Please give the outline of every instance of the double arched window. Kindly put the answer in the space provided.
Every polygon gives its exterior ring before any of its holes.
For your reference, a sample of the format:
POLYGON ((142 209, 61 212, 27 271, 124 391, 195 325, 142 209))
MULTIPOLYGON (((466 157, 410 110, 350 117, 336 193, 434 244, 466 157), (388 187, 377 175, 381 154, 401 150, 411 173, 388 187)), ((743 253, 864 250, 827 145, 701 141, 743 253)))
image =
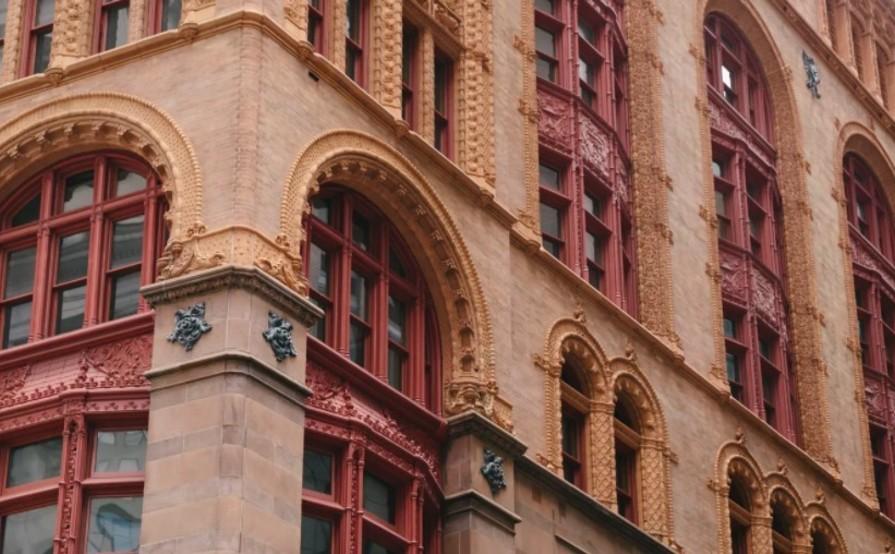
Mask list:
POLYGON ((162 221, 164 202, 158 179, 146 163, 125 154, 105 153, 71 158, 35 175, 5 200, 0 219, 0 323, 3 349, 130 316, 148 309, 139 294, 139 288, 154 281, 156 260, 165 239, 162 221))
POLYGON ((776 183, 775 151, 772 145, 771 115, 766 83, 757 57, 734 24, 719 14, 711 14, 705 20, 706 72, 709 105, 712 115, 712 158, 722 289, 726 373, 732 395, 785 435, 795 439, 794 399, 789 395, 791 381, 786 309, 782 235, 782 207, 776 183))
POLYGON ((867 163, 853 152, 844 156, 843 171, 850 239, 853 255, 853 272, 858 333, 867 399, 870 440, 876 489, 881 510, 891 517, 895 512, 895 416, 887 408, 895 399, 895 387, 891 384, 895 378, 895 286, 895 232, 889 200, 878 178, 867 163))
POLYGON ((305 256, 312 299, 326 314, 310 331, 315 338, 345 355, 356 365, 369 371, 409 397, 437 413, 440 400, 439 355, 435 313, 421 272, 395 229, 374 206, 357 194, 338 187, 328 187, 313 199, 308 228, 305 256))

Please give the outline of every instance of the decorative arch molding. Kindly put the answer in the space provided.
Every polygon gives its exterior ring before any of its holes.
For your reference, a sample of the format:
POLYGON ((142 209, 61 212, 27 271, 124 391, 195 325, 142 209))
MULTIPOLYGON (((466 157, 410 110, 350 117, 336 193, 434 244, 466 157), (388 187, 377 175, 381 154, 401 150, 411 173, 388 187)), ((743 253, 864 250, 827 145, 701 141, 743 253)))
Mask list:
POLYGON ((821 348, 823 316, 817 303, 815 267, 811 239, 812 214, 809 206, 806 179, 811 167, 803 156, 802 133, 792 87, 792 70, 785 63, 758 11, 750 0, 699 0, 691 52, 697 60, 699 90, 695 104, 700 116, 703 157, 704 202, 700 212, 707 224, 709 240, 709 260, 706 270, 711 281, 715 355, 710 377, 723 390, 729 390, 724 371, 724 347, 720 257, 712 171, 711 112, 705 77, 705 56, 703 42, 703 25, 705 17, 712 13, 722 14, 736 24, 748 41, 759 59, 768 83, 774 121, 773 130, 777 152, 777 186, 781 196, 784 225, 783 237, 786 251, 787 294, 790 306, 789 315, 795 379, 794 387, 799 400, 802 445, 806 451, 838 472, 836 461, 833 457, 829 427, 829 412, 826 394, 826 369, 823 360, 814 355, 821 348))
POLYGON ((810 534, 805 516, 804 503, 795 488, 787 477, 787 468, 781 463, 778 467, 778 471, 770 473, 765 476, 765 482, 767 486, 772 516, 775 505, 785 510, 792 519, 793 525, 793 548, 795 552, 810 552, 810 534))
MULTIPOLYGON (((895 182, 895 165, 871 129, 858 122, 848 122, 839 129, 839 135, 833 155, 834 164, 833 183, 831 194, 838 205, 839 233, 839 246, 843 251, 843 274, 845 290, 853 292, 845 295, 849 314, 846 346, 852 354, 855 386, 855 399, 859 422, 862 429, 860 433, 862 445, 864 483, 862 489, 863 500, 872 506, 878 507, 869 432, 869 420, 867 412, 867 399, 859 336, 853 267, 855 252, 850 240, 845 185, 843 178, 843 160, 848 153, 855 153, 868 164, 883 184, 895 182)), ((891 206, 895 209, 895 189, 883 186, 891 206)))
POLYGON ((441 323, 445 365, 452 369, 445 377, 445 410, 449 415, 471 410, 479 411, 506 429, 511 429, 511 405, 499 397, 495 373, 491 322, 484 294, 470 255, 460 234, 448 211, 424 175, 408 160, 390 146, 367 134, 351 130, 336 130, 314 139, 296 159, 287 178, 281 205, 279 232, 275 242, 288 252, 290 263, 276 267, 260 262, 255 263, 288 283, 298 283, 301 291, 306 292, 307 284, 301 268, 300 246, 304 238, 302 218, 309 210, 309 199, 323 184, 335 182, 361 192, 389 216, 414 251, 421 253, 419 261, 436 301, 436 309, 441 323))
POLYGON ((815 533, 825 537, 830 545, 834 547, 833 553, 838 554, 848 554, 848 550, 847 545, 841 532, 824 504, 823 496, 819 495, 818 500, 809 503, 805 506, 804 510, 809 538, 815 533))
POLYGON ((563 364, 573 359, 582 370, 586 379, 585 392, 590 402, 586 433, 588 438, 585 463, 588 468, 588 492, 598 500, 615 510, 618 506, 616 491, 614 410, 619 396, 624 396, 635 410, 641 429, 639 476, 641 505, 640 527, 668 544, 674 544, 671 507, 670 450, 667 445, 667 428, 656 394, 639 368, 633 353, 609 360, 600 344, 587 328, 587 320, 581 309, 570 318, 561 318, 554 323, 546 335, 543 352, 535 357, 535 365, 544 371, 545 452, 538 455, 538 460, 551 471, 560 475, 563 471, 561 414, 562 410, 561 381, 563 364))

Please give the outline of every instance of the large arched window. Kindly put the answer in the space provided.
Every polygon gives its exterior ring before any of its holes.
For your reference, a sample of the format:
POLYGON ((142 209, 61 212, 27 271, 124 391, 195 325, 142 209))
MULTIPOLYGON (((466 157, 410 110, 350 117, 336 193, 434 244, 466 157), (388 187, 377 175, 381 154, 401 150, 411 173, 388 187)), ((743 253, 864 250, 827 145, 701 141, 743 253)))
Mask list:
POLYGON ((715 207, 722 275, 723 327, 726 349, 726 372, 732 395, 790 438, 795 438, 794 400, 790 394, 789 354, 785 294, 781 202, 776 184, 775 150, 772 145, 770 108, 766 83, 757 58, 739 30, 726 18, 712 13, 705 22, 706 65, 709 103, 712 113, 712 165, 715 193, 715 207))
POLYGON ((377 209, 357 194, 338 187, 328 187, 312 200, 305 255, 312 300, 325 311, 325 316, 310 330, 313 336, 346 356, 358 366, 366 369, 409 397, 435 411, 439 411, 440 389, 438 342, 434 310, 421 272, 395 229, 377 209))
POLYGON ((870 437, 876 488, 881 510, 891 517, 895 512, 895 471, 893 461, 895 457, 895 416, 886 408, 895 398, 895 323, 895 233, 890 204, 878 178, 866 162, 852 152, 844 157, 843 170, 850 238, 853 254, 853 271, 858 329, 867 400, 870 437))
POLYGON ((80 156, 66 160, 34 176, 4 201, 0 213, 0 324, 4 349, 129 316, 148 309, 138 293, 140 286, 153 282, 157 257, 164 242, 163 199, 157 177, 145 163, 125 154, 109 153, 80 156))
POLYGON ((535 37, 537 85, 541 108, 539 128, 539 214, 543 247, 629 313, 637 313, 634 226, 630 192, 628 54, 623 22, 624 1, 586 2, 582 0, 536 0, 535 5, 535 37))

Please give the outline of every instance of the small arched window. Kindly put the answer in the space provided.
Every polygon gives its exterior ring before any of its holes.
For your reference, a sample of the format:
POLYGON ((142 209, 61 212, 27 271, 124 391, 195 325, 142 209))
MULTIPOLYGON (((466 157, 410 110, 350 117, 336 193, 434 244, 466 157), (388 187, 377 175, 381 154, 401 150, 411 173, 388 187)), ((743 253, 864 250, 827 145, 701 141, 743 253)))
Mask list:
POLYGON ((788 554, 793 552, 794 526, 794 516, 779 498, 775 497, 772 501, 771 505, 772 515, 772 526, 773 554, 788 554))
POLYGON ((307 238, 304 255, 312 299, 326 314, 310 331, 313 336, 414 400, 437 412, 440 404, 440 358, 435 313, 422 273, 395 228, 380 211, 358 194, 337 186, 327 187, 311 200, 311 215, 307 219, 307 238))
POLYGON ((811 543, 812 547, 811 554, 837 554, 842 551, 836 545, 832 537, 834 536, 832 529, 825 523, 821 520, 815 520, 812 525, 811 534, 811 543))
POLYGON ((751 539, 751 501, 747 485, 738 478, 732 478, 731 480, 728 498, 729 517, 730 521, 731 550, 732 554, 749 554, 751 539))
POLYGON ((145 162, 124 154, 106 153, 71 158, 37 174, 2 202, 0 210, 0 283, 0 323, 3 349, 129 316, 149 309, 139 294, 139 288, 154 281, 156 260, 165 241, 162 219, 164 201, 158 179, 145 162))
POLYGON ((641 443, 641 431, 636 412, 626 397, 620 396, 616 402, 614 413, 615 452, 616 482, 616 494, 619 514, 635 524, 639 523, 639 494, 639 451, 641 443))
POLYGON ((563 474, 564 478, 569 482, 583 489, 586 485, 587 435, 586 431, 588 422, 589 402, 585 379, 579 367, 570 360, 563 364, 561 379, 561 390, 562 408, 561 419, 563 474))

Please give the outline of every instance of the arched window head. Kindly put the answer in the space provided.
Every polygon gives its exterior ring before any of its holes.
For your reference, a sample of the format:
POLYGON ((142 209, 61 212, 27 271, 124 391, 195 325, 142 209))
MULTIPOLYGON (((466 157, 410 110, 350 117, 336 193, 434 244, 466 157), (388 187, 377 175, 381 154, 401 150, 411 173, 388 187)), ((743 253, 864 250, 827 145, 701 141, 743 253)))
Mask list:
POLYGON ((751 47, 737 27, 728 19, 718 14, 711 14, 705 19, 704 29, 707 81, 710 92, 731 106, 753 127, 766 139, 771 139, 770 101, 764 76, 758 59, 751 47))
POLYGON ((627 396, 619 395, 616 401, 614 411, 614 437, 616 477, 616 497, 619 514, 635 524, 639 522, 639 492, 640 488, 639 477, 639 470, 641 438, 641 431, 637 413, 627 396))
POLYGON ((60 335, 148 310, 139 293, 139 288, 154 281, 156 260, 165 241, 163 221, 164 202, 158 179, 146 163, 129 155, 114 153, 102 153, 70 158, 33 176, 0 204, 0 279, 2 283, 0 310, 3 349, 55 335, 60 335))
POLYGON ((729 518, 731 543, 731 554, 749 554, 751 538, 751 498, 748 492, 748 487, 739 477, 732 477, 731 479, 728 497, 729 518))
POLYGON ((318 341, 347 356, 355 365, 368 371, 412 399, 437 413, 440 402, 440 357, 436 316, 422 273, 396 229, 380 211, 358 194, 337 186, 327 186, 311 200, 311 212, 308 218, 304 259, 309 282, 311 299, 326 313, 310 331, 318 341))
POLYGON ((847 214, 851 228, 872 245, 890 262, 895 263, 895 236, 893 230, 891 208, 888 198, 877 177, 866 162, 854 153, 849 153, 844 157, 843 172, 847 202, 847 214))
POLYGON ((563 475, 567 481, 583 489, 586 485, 587 433, 589 407, 590 401, 587 395, 586 380, 578 364, 571 360, 567 360, 563 365, 561 376, 561 394, 562 406, 561 419, 563 475))

